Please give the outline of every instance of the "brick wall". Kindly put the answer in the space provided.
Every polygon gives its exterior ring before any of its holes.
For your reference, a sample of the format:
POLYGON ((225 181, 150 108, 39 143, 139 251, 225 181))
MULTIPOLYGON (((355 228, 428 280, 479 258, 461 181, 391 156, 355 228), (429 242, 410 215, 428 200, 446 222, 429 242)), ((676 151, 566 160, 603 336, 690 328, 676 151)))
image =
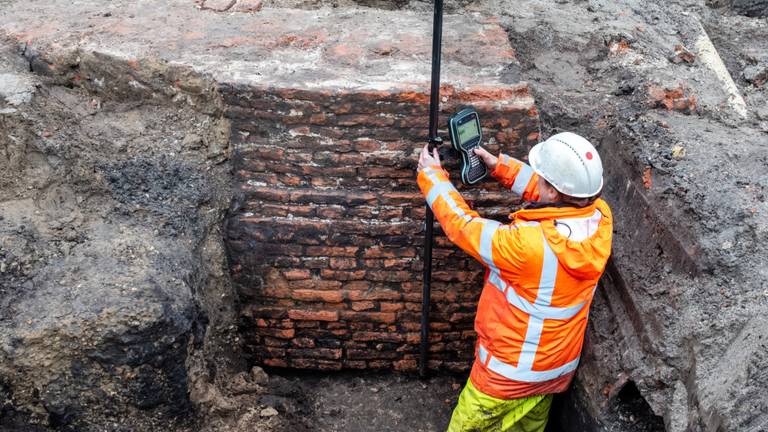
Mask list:
MULTIPOLYGON (((369 368, 415 369, 417 365, 420 322, 424 202, 415 185, 416 156, 427 134, 428 96, 423 92, 395 88, 387 91, 354 91, 339 89, 303 90, 232 86, 222 88, 231 124, 238 194, 237 206, 228 223, 228 243, 233 280, 241 297, 241 332, 254 361, 272 366, 318 369, 369 368)), ((482 282, 482 267, 450 244, 438 228, 434 252, 431 324, 430 368, 467 369, 473 350, 473 317, 482 282)), ((520 155, 538 138, 538 116, 525 84, 511 86, 456 88, 446 86, 442 89, 444 113, 450 113, 466 103, 479 110, 488 147, 520 155)), ((515 197, 491 182, 465 194, 484 214, 503 219, 517 202, 515 197)), ((455 168, 451 178, 458 180, 455 168)))

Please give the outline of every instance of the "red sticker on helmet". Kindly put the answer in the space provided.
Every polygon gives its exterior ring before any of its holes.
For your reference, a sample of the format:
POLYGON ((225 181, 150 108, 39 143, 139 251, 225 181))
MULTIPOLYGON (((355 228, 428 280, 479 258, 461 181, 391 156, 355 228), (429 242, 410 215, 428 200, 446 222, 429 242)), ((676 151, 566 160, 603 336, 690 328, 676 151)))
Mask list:
POLYGON ((590 152, 588 152, 586 153, 586 157, 588 160, 592 160, 593 156, 594 155, 590 152))

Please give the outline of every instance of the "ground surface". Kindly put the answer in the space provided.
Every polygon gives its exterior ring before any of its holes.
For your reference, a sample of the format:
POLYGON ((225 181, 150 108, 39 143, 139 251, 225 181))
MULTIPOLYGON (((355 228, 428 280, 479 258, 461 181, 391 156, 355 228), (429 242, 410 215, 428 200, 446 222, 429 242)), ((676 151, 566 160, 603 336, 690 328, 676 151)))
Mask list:
POLYGON ((312 375, 299 375, 286 378, 287 382, 305 390, 309 400, 308 411, 296 413, 302 416, 297 418, 311 430, 330 432, 348 432, 368 430, 387 431, 442 431, 447 426, 451 413, 464 382, 464 378, 451 376, 435 377, 422 381, 411 375, 342 373, 324 376, 312 375))

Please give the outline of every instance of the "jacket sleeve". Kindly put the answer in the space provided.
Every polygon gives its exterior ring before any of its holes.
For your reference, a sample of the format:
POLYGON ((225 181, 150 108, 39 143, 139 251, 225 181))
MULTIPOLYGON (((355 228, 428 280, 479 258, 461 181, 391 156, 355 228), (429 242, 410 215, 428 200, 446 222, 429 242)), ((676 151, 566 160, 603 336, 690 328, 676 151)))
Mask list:
POLYGON ((514 193, 521 196, 526 201, 533 202, 539 200, 538 181, 538 175, 534 173, 531 167, 523 162, 504 154, 499 154, 498 161, 495 170, 491 173, 494 178, 501 182, 504 187, 508 188, 514 193))
POLYGON ((517 230, 493 220, 481 218, 478 213, 470 209, 465 201, 449 180, 448 173, 440 167, 435 166, 427 168, 418 174, 418 184, 437 220, 450 240, 466 252, 492 269, 502 267, 507 271, 520 271, 524 267, 526 250, 517 230))

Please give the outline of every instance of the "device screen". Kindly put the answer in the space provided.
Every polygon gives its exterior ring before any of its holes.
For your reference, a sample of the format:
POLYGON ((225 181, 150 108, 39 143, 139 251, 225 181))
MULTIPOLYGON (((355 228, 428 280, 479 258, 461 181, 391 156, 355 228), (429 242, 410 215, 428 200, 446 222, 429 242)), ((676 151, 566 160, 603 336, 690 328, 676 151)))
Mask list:
POLYGON ((473 119, 463 124, 458 126, 458 136, 460 144, 463 146, 464 144, 480 135, 477 124, 477 122, 473 117, 473 119))

